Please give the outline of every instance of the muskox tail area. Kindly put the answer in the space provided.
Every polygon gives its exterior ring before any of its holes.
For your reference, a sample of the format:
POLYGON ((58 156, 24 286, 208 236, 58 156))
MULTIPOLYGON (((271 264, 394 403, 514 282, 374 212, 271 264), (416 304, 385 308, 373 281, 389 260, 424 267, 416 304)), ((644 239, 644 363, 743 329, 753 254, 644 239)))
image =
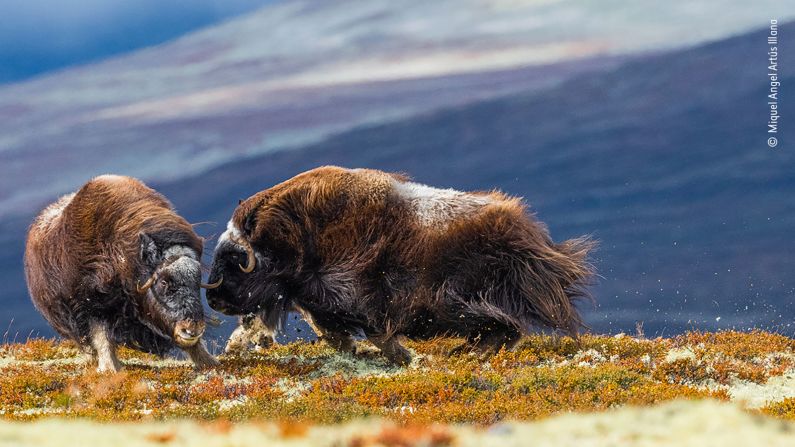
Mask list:
POLYGON ((442 270, 447 279, 444 294, 447 301, 458 314, 450 314, 488 331, 492 324, 524 333, 543 328, 552 329, 575 337, 585 326, 576 307, 577 300, 591 299, 587 289, 595 272, 588 260, 589 253, 595 248, 596 243, 586 236, 557 243, 553 242, 545 226, 528 213, 518 200, 508 200, 502 203, 492 205, 478 215, 454 228, 440 252, 444 253, 442 270))
POLYGON ((588 261, 588 254, 595 248, 596 243, 588 237, 581 237, 554 244, 548 236, 544 228, 543 243, 529 243, 525 257, 514 265, 516 286, 521 295, 524 311, 519 313, 521 319, 520 324, 524 327, 539 324, 558 330, 575 337, 581 329, 586 327, 575 305, 581 299, 592 300, 587 288, 594 275, 593 267, 588 261))

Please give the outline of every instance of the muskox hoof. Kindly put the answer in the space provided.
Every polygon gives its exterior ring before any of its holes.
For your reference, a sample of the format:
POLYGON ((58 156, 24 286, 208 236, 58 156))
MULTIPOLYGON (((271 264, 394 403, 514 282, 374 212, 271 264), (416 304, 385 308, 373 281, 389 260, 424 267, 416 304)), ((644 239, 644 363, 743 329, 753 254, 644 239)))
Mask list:
POLYGON ((124 368, 119 363, 113 364, 114 363, 106 364, 101 363, 96 367, 96 372, 102 374, 111 373, 116 373, 122 371, 124 368))
POLYGON ((391 362, 400 366, 406 366, 410 364, 412 360, 412 355, 406 348, 401 345, 395 337, 376 337, 368 337, 371 342, 380 349, 383 355, 391 362))
POLYGON ((259 317, 255 315, 249 315, 240 319, 240 324, 231 334, 224 351, 227 354, 240 354, 251 349, 260 352, 268 349, 276 343, 273 331, 267 328, 259 317))
POLYGON ((184 349, 190 359, 194 364, 196 369, 203 369, 212 368, 220 365, 220 362, 211 354, 207 351, 202 341, 193 346, 185 349, 184 349))
POLYGON ((324 341, 330 346, 339 352, 351 354, 356 354, 357 350, 356 346, 353 340, 349 335, 331 332, 326 332, 325 334, 319 337, 319 339, 324 341))
POLYGON ((411 363, 413 358, 410 352, 404 348, 401 347, 401 349, 395 352, 389 353, 384 353, 389 361, 399 366, 407 366, 411 363))
POLYGON ((513 328, 502 328, 485 334, 479 334, 475 337, 470 338, 460 345, 450 351, 449 355, 476 354, 482 359, 487 359, 502 350, 508 351, 513 349, 521 338, 521 333, 517 330, 513 328))
POLYGON ((123 366, 120 361, 116 358, 115 353, 109 353, 102 356, 97 356, 97 366, 96 371, 99 373, 116 373, 123 370, 123 366))
POLYGON ((241 327, 239 327, 234 330, 226 344, 224 351, 227 354, 238 354, 243 352, 248 349, 249 341, 247 336, 246 338, 245 330, 241 327))
POLYGON ((276 343, 275 339, 272 335, 262 334, 259 338, 254 341, 254 350, 257 352, 261 352, 269 349, 276 343))

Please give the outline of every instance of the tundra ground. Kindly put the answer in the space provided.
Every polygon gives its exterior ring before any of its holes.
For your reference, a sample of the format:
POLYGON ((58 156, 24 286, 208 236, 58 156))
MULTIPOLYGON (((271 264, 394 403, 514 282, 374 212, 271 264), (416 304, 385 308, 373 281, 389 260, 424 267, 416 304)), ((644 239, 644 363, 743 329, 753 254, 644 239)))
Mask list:
MULTIPOLYGON (((198 372, 185 360, 161 359, 124 349, 119 352, 126 369, 118 374, 97 374, 88 360, 70 343, 39 339, 0 347, 0 418, 12 421, 47 420, 32 424, 0 423, 0 445, 12 439, 23 445, 37 433, 36 424, 91 425, 91 421, 140 422, 118 426, 136 433, 162 433, 163 443, 196 435, 191 423, 247 437, 250 429, 267 438, 284 436, 331 437, 322 430, 339 430, 341 445, 415 445, 377 441, 379 436, 413 436, 428 445, 445 445, 466 432, 469 440, 498 436, 497 427, 515 433, 550 430, 560 423, 610 427, 611 420, 668 420, 667 424, 705 427, 711 414, 737 421, 732 430, 795 438, 795 424, 771 421, 770 417, 795 420, 795 340, 766 332, 689 333, 672 339, 584 335, 579 341, 542 335, 524 338, 517 348, 486 359, 471 354, 447 355, 461 341, 450 339, 406 343, 416 356, 409 368, 390 366, 374 348, 356 356, 339 354, 323 343, 300 342, 222 358, 220 368, 198 372), (610 411, 590 416, 562 414, 610 411), (650 409, 642 408, 669 401, 678 401, 650 409), (553 418, 529 425, 523 422, 553 418)), ((640 437, 643 422, 608 432, 640 437)), ((648 434, 658 433, 649 421, 648 434)), ((495 443, 509 440, 497 437, 495 443)))

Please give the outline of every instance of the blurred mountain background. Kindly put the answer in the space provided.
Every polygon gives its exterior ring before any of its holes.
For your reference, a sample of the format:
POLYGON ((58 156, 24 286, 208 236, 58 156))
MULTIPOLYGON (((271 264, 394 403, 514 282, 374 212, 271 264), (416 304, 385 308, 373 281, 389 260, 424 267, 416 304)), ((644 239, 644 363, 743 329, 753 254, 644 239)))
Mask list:
MULTIPOLYGON (((28 301, 21 261, 27 224, 42 207, 96 175, 108 172, 138 176, 167 195, 184 215, 208 238, 206 261, 237 200, 322 163, 403 171, 428 184, 465 189, 497 188, 526 198, 557 240, 588 233, 602 242, 594 261, 602 277, 594 288, 597 306, 583 305, 587 323, 599 332, 631 331, 642 321, 647 334, 671 334, 688 329, 761 328, 793 334, 795 250, 795 158, 786 123, 792 108, 795 54, 794 10, 784 11, 778 2, 717 1, 668 4, 653 1, 471 0, 413 1, 290 1, 266 2, 264 7, 161 44, 95 63, 52 72, 0 87, 0 280, 4 285, 0 328, 8 327, 9 338, 53 334, 28 301), (783 124, 777 149, 767 148, 767 28, 772 17, 780 22, 783 124)), ((238 13, 256 4, 240 0, 238 13)), ((208 21, 232 17, 228 11, 208 21)))
POLYGON ((100 60, 143 47, 163 43, 202 27, 251 11, 269 3, 274 0, 154 0, 58 0, 56 4, 51 0, 4 0, 0 5, 0 17, 4 18, 0 31, 0 83, 19 81, 56 70, 100 60))

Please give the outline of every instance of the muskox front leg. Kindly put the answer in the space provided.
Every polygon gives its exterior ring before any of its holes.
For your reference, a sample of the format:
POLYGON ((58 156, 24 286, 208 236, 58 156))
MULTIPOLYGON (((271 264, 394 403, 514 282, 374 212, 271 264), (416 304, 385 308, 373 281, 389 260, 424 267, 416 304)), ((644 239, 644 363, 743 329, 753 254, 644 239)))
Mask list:
POLYGON ((339 352, 348 353, 355 353, 355 344, 351 336, 346 333, 337 332, 326 329, 318 325, 309 313, 300 307, 296 307, 296 309, 301 315, 305 322, 310 326, 317 336, 319 340, 323 340, 330 346, 339 352))
POLYGON ((97 361, 97 371, 101 373, 106 372, 118 372, 122 367, 116 355, 116 347, 107 323, 96 321, 92 321, 89 326, 90 334, 90 344, 93 349, 93 353, 97 361))
POLYGON ((368 335, 368 340, 381 350, 382 354, 393 363, 402 366, 410 364, 412 357, 410 352, 400 344, 397 338, 393 335, 388 335, 372 336, 368 335))
POLYGON ((200 341, 193 346, 183 349, 187 354, 196 367, 196 368, 201 369, 217 366, 221 363, 211 354, 207 350, 203 341, 200 341))
POLYGON ((275 342, 275 331, 267 327, 259 315, 250 314, 240 318, 239 325, 232 333, 225 347, 225 353, 241 353, 247 351, 253 346, 255 350, 262 350, 271 347, 275 342))

